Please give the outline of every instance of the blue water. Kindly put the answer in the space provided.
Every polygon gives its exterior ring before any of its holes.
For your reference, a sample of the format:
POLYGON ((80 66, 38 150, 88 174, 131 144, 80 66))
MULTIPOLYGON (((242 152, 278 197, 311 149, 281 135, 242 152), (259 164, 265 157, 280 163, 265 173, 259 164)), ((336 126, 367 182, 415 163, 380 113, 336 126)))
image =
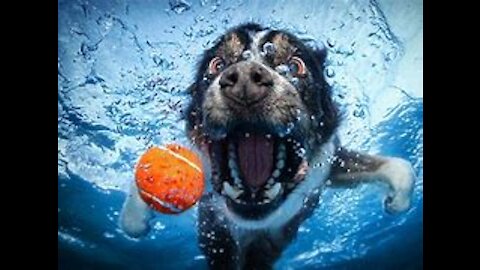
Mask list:
POLYGON ((421 269, 423 256, 423 36, 422 0, 348 1, 245 1, 194 0, 172 1, 79 1, 58 1, 58 231, 59 263, 60 269, 206 269, 205 259, 196 245, 196 207, 178 216, 158 215, 151 223, 153 230, 146 238, 137 241, 127 238, 117 227, 118 216, 139 155, 149 146, 172 141, 187 143, 179 110, 189 100, 184 90, 192 81, 192 72, 201 53, 227 28, 246 21, 258 22, 271 27, 287 29, 316 45, 322 43, 329 49, 327 76, 346 118, 339 131, 341 139, 347 147, 379 154, 403 157, 412 162, 418 176, 412 206, 407 212, 394 216, 384 213, 382 202, 387 187, 379 185, 364 185, 352 190, 326 190, 312 217, 301 226, 297 239, 290 245, 276 265, 276 269, 421 269))

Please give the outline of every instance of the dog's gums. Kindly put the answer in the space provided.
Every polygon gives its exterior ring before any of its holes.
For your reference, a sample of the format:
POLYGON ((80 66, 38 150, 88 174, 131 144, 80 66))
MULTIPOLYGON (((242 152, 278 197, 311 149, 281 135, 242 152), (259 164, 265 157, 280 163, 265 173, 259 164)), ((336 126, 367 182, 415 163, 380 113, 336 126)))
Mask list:
POLYGON ((272 210, 281 203, 304 177, 306 164, 305 151, 300 141, 290 137, 281 137, 267 133, 254 133, 247 132, 229 136, 222 140, 212 141, 209 145, 209 150, 212 166, 212 181, 214 189, 228 198, 228 204, 240 215, 251 217, 260 217, 272 210))

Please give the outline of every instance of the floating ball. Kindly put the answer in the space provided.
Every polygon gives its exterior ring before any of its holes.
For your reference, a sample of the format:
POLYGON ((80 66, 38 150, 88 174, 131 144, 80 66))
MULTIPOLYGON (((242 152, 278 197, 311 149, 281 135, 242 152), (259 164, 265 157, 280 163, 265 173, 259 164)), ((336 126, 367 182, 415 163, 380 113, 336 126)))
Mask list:
POLYGON ((175 144, 170 144, 163 147, 153 147, 147 150, 141 157, 136 168, 135 178, 139 193, 142 199, 151 207, 160 212, 168 214, 174 214, 182 212, 188 209, 196 203, 200 198, 204 189, 204 176, 202 164, 200 158, 192 151, 182 146, 175 144))

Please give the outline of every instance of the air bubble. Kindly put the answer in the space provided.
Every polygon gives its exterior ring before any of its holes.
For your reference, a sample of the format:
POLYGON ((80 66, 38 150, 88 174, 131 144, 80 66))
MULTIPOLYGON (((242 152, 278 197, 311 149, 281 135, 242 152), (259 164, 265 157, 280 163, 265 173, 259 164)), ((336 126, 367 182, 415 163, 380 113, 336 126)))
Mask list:
POLYGON ((115 235, 111 233, 107 232, 106 232, 102 235, 106 238, 109 238, 110 239, 115 237, 115 235))
POLYGON ((293 78, 292 77, 291 82, 295 87, 298 87, 299 85, 299 79, 297 78, 293 78))
POLYGON ((242 58, 245 60, 251 59, 253 54, 252 53, 250 50, 245 50, 242 54, 242 58))
POLYGON ((330 38, 327 39, 327 43, 330 47, 334 47, 336 43, 334 39, 330 38))
POLYGON ((185 0, 171 0, 169 1, 170 9, 173 11, 177 14, 180 14, 190 9, 191 8, 191 4, 185 0))
POLYGON ((267 55, 272 54, 274 54, 276 50, 276 48, 274 44, 270 42, 266 42, 263 46, 263 52, 267 54, 267 55))
POLYGON ((326 68, 326 73, 327 77, 331 78, 335 76, 335 72, 334 72, 333 68, 329 67, 326 68))

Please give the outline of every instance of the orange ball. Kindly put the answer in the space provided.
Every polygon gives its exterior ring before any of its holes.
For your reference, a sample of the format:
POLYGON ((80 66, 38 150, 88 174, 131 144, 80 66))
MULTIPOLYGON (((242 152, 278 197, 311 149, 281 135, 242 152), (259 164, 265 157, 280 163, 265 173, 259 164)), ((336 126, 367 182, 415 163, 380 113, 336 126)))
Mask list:
POLYGON ((175 144, 170 144, 164 147, 153 147, 147 150, 142 156, 137 164, 135 176, 136 182, 140 196, 151 207, 160 212, 168 214, 175 214, 180 213, 188 209, 196 203, 200 198, 204 189, 204 176, 202 164, 200 158, 192 151, 182 146, 175 144))

